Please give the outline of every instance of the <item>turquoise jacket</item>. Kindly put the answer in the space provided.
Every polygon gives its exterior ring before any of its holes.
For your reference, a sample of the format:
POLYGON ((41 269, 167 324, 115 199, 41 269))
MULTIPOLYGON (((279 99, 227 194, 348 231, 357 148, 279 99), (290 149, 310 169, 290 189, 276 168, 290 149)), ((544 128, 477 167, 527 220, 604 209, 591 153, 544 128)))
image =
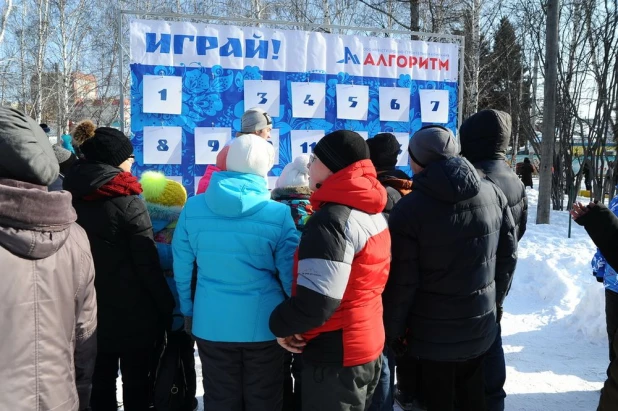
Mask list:
POLYGON ((180 300, 180 310, 184 316, 193 316, 193 334, 200 339, 222 342, 258 342, 274 340, 275 336, 269 331, 269 317, 275 307, 291 294, 294 254, 299 240, 288 207, 271 200, 265 178, 254 175, 227 171, 213 173, 208 190, 204 193, 190 198, 180 216, 172 242, 174 276, 180 300), (195 261, 197 265, 197 285, 194 303, 191 300, 191 277, 195 261))

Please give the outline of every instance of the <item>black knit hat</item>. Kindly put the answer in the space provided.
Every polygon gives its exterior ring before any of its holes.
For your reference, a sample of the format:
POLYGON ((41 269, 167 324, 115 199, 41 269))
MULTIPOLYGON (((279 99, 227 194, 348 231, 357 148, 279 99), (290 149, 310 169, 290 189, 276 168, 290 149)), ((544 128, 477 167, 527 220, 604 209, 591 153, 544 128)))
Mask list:
POLYGON ((317 144, 314 149, 314 155, 331 171, 335 173, 358 161, 370 158, 369 148, 363 138, 355 132, 344 130, 338 130, 324 136, 317 144))
POLYGON ((397 162, 397 158, 401 150, 401 146, 395 136, 390 133, 380 133, 371 138, 366 141, 370 151, 370 158, 376 169, 394 167, 397 162))
POLYGON ((133 147, 129 139, 120 131, 116 129, 108 127, 104 127, 96 128, 92 122, 87 120, 80 123, 73 132, 73 137, 84 156, 89 161, 100 162, 117 167, 129 158, 133 153, 133 147))

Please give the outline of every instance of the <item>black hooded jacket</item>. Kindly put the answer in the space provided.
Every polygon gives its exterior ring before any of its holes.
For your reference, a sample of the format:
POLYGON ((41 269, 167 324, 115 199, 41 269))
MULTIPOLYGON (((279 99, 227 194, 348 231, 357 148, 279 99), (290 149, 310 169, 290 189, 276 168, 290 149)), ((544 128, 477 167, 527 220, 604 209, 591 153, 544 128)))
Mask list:
POLYGON ((460 129, 461 155, 467 158, 480 172, 481 176, 485 177, 500 188, 506 197, 517 229, 517 235, 518 241, 522 238, 526 230, 528 209, 528 203, 524 185, 505 161, 506 151, 509 145, 511 136, 511 118, 509 114, 501 111, 493 110, 482 110, 465 120, 460 129))
POLYGON ((119 168, 100 163, 80 162, 73 165, 63 182, 64 189, 72 193, 74 207, 77 213, 77 223, 85 230, 90 242, 96 272, 95 285, 97 296, 99 329, 98 333, 99 351, 123 352, 143 348, 150 348, 165 326, 170 324, 174 301, 161 270, 150 219, 144 202, 136 195, 110 197, 91 201, 83 200, 121 172, 119 168))
POLYGON ((383 297, 386 334, 389 339, 402 337, 408 327, 407 341, 409 353, 420 358, 438 361, 459 361, 477 357, 487 351, 495 339, 497 330, 496 317, 496 303, 501 303, 506 291, 510 275, 515 269, 517 244, 512 216, 504 196, 496 186, 481 178, 469 162, 460 156, 431 164, 421 172, 413 176, 413 191, 401 199, 391 212, 389 223, 392 241, 392 259, 390 275, 383 297))

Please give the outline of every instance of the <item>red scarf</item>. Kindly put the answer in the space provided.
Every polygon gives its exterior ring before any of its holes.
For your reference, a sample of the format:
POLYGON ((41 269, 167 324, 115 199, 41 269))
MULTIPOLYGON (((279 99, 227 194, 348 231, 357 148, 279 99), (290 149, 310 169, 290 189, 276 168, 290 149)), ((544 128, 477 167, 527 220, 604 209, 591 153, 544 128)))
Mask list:
POLYGON ((143 190, 137 178, 128 172, 121 172, 112 179, 92 193, 84 197, 84 200, 89 201, 99 200, 100 199, 141 194, 143 190))

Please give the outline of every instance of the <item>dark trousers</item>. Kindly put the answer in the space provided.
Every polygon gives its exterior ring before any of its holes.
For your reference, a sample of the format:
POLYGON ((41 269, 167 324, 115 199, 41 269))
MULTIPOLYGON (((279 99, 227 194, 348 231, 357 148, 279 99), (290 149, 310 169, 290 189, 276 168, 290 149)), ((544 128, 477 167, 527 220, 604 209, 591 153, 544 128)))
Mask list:
POLYGON ((208 341, 196 338, 200 358, 202 363, 204 394, 204 411, 282 411, 284 377, 283 372, 284 350, 274 341, 254 343, 229 343, 208 341))
POLYGON ((455 401, 457 401, 457 410, 462 411, 487 411, 483 376, 483 356, 473 359, 460 362, 445 362, 425 360, 420 360, 422 377, 421 383, 428 411, 455 411, 455 401))
POLYGON ((385 347, 382 356, 382 366, 379 381, 372 398, 371 406, 369 407, 369 411, 393 411, 394 399, 395 360, 395 356, 389 348, 385 347))
POLYGON ((125 411, 143 411, 148 410, 150 400, 151 388, 150 375, 153 350, 143 350, 122 353, 100 352, 97 355, 93 379, 91 399, 90 404, 92 411, 115 411, 118 407, 116 395, 116 381, 119 369, 122 375, 123 391, 123 402, 125 411))
POLYGON ((502 345, 501 330, 500 324, 498 327, 498 332, 495 340, 493 344, 485 355, 483 369, 485 385, 485 392, 488 411, 504 411, 506 394, 504 390, 504 386, 506 379, 506 372, 505 357, 502 345))
POLYGON ((607 289, 605 290, 606 301, 606 319, 607 329, 610 347, 610 364, 607 371, 608 378, 605 382, 599 404, 598 411, 608 411, 615 410, 618 404, 618 294, 607 289))
POLYGON ((316 365, 304 362, 302 374, 302 389, 303 411, 366 411, 370 405, 373 393, 379 381, 382 359, 381 355, 378 359, 362 365, 349 367, 316 365))
POLYGON ((397 390, 401 392, 403 396, 411 400, 415 398, 422 401, 423 400, 420 380, 421 382, 421 368, 419 359, 410 355, 404 356, 396 359, 397 390))
POLYGON ((289 352, 285 352, 284 357, 284 385, 283 408, 284 411, 302 411, 301 383, 302 363, 302 354, 293 354, 289 352))

